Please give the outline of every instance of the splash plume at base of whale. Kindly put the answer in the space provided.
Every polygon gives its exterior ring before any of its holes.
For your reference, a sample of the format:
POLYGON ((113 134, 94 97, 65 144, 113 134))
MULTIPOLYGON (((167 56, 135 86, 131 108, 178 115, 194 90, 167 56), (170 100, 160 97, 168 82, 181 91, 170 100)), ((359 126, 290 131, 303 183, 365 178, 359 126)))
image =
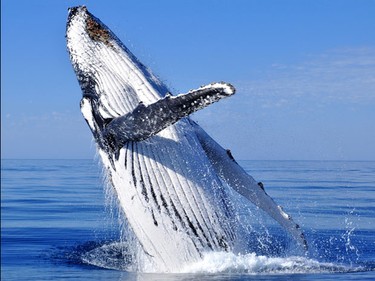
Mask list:
POLYGON ((237 234, 234 213, 237 207, 230 199, 229 193, 235 191, 263 210, 280 224, 298 243, 307 249, 307 244, 303 233, 297 224, 266 193, 262 184, 257 182, 239 166, 230 153, 213 140, 203 129, 187 116, 192 113, 235 93, 234 86, 223 82, 209 84, 183 94, 172 96, 166 86, 126 48, 110 29, 88 11, 85 6, 69 8, 66 36, 69 55, 83 94, 81 102, 81 110, 92 132, 110 184, 117 196, 119 204, 126 218, 128 225, 139 243, 143 259, 157 272, 178 272, 187 264, 202 260, 207 253, 220 252, 232 252, 241 237, 237 234))

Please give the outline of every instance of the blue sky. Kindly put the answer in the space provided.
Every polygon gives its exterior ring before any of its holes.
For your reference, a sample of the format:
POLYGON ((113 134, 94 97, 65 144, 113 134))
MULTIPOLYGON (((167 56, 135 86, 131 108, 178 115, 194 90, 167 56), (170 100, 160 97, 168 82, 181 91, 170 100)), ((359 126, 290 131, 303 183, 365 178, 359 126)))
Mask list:
POLYGON ((79 104, 81 93, 70 63, 65 45, 65 25, 68 7, 83 4, 114 31, 122 41, 176 93, 183 92, 214 81, 228 81, 237 87, 237 95, 194 114, 193 118, 224 147, 230 148, 236 158, 260 160, 375 160, 375 1, 315 0, 201 1, 38 1, 24 1, 2 0, 1 16, 1 158, 94 158, 95 150, 91 134, 80 113, 79 104))

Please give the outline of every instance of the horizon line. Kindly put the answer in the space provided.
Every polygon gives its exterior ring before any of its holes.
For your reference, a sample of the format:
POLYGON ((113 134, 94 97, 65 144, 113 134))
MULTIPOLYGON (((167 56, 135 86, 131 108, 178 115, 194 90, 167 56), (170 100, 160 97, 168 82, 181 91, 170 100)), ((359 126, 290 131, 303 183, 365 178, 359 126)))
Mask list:
MULTIPOLYGON (((357 160, 337 159, 286 159, 234 159, 237 161, 289 161, 296 161, 325 162, 375 162, 375 160, 363 160, 355 159, 357 160)), ((95 157, 91 158, 1 158, 1 161, 6 160, 97 160, 98 157, 95 157)))

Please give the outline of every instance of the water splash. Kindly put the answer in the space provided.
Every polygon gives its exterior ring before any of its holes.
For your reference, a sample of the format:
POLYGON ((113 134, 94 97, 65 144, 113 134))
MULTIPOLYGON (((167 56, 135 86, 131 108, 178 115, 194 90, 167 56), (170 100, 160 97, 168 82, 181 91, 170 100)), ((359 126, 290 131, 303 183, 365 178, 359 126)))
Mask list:
POLYGON ((331 263, 322 263, 315 260, 299 256, 285 257, 270 257, 259 255, 252 253, 244 255, 236 255, 233 253, 226 253, 221 252, 217 253, 210 253, 206 254, 203 260, 197 263, 186 266, 182 271, 184 273, 228 273, 251 274, 284 274, 307 273, 320 273, 343 272, 347 272, 354 269, 348 267, 342 266, 331 263))
MULTIPOLYGON (((193 264, 185 265, 179 273, 205 273, 276 274, 349 272, 368 270, 364 267, 358 266, 359 252, 355 239, 355 209, 351 210, 345 218, 345 232, 337 233, 330 233, 326 236, 320 232, 315 239, 311 239, 312 249, 307 257, 293 248, 293 243, 283 229, 277 227, 273 221, 255 206, 248 204, 237 194, 230 193, 231 201, 235 206, 242 206, 236 209, 234 223, 237 227, 236 233, 241 238, 233 253, 207 253, 202 261, 193 264)), ((103 179, 107 210, 119 231, 118 241, 105 244, 83 253, 80 258, 83 263, 103 268, 135 272, 156 272, 129 228, 125 217, 117 201, 117 197, 108 179, 103 171, 103 179)))
POLYGON ((107 269, 111 269, 127 271, 136 271, 134 262, 134 257, 132 253, 129 249, 129 245, 119 242, 113 242, 115 243, 105 244, 86 252, 83 252, 80 258, 83 263, 94 266, 107 269))
MULTIPOLYGON (((349 266, 325 262, 320 262, 314 259, 299 256, 283 257, 269 257, 252 253, 243 255, 223 252, 214 252, 212 253, 206 253, 201 261, 189 264, 182 267, 180 271, 174 273, 195 274, 224 274, 228 273, 235 274, 267 275, 282 274, 340 273, 366 271, 371 269, 360 266, 349 266)), ((129 245, 117 242, 102 245, 94 249, 81 253, 81 261, 85 264, 107 269, 112 269, 130 272, 155 272, 150 268, 140 268, 134 265, 134 257, 129 250, 129 245)))
MULTIPOLYGON (((347 256, 352 256, 353 252, 356 256, 356 262, 358 262, 360 257, 359 250, 357 246, 353 244, 352 239, 354 236, 355 238, 355 232, 356 228, 354 225, 352 217, 356 214, 355 212, 356 210, 354 209, 349 212, 347 217, 345 217, 345 227, 346 231, 345 232, 341 237, 345 242, 345 248, 347 256)), ((351 265, 353 263, 351 259, 350 260, 351 265)))

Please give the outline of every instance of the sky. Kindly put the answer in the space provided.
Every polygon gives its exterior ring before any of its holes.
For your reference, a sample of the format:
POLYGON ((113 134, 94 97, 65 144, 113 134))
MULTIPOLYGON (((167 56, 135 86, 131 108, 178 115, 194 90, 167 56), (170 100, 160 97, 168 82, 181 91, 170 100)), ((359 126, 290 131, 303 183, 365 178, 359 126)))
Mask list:
POLYGON ((369 0, 258 0, 174 1, 170 0, 148 1, 83 1, 1 0, 1 158, 30 159, 91 159, 95 157, 95 146, 90 132, 80 112, 79 105, 81 93, 66 50, 65 29, 68 7, 85 4, 88 10, 109 26, 133 53, 168 85, 172 93, 177 94, 216 81, 227 81, 238 89, 235 95, 196 113, 191 117, 224 147, 230 149, 235 158, 246 160, 375 160, 375 0, 369 0))

